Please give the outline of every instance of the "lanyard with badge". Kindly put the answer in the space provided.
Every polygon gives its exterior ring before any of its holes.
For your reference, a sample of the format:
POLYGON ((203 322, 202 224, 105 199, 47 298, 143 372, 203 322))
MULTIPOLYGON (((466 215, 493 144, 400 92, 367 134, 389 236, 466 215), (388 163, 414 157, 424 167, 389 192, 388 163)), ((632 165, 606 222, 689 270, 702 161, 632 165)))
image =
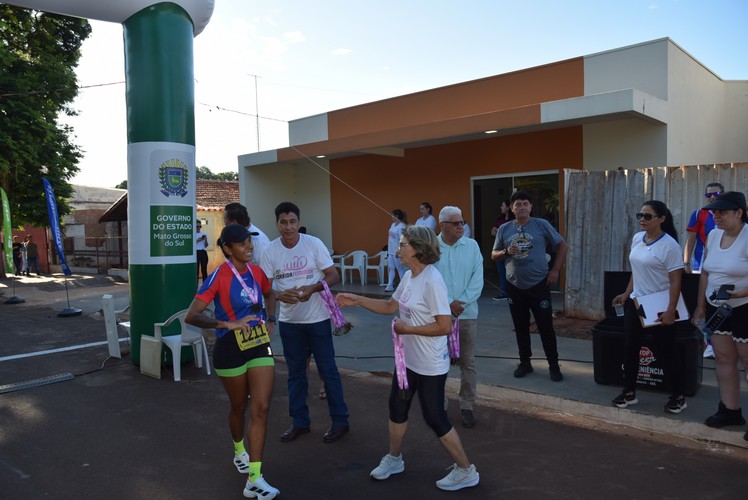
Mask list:
MULTIPOLYGON (((254 326, 250 326, 249 332, 242 329, 233 330, 239 347, 243 351, 270 342, 269 334, 265 324, 260 318, 260 323, 254 326)), ((262 306, 259 302, 259 291, 256 287, 256 281, 248 265, 249 272, 253 279, 252 288, 249 288, 235 266, 231 263, 229 259, 225 259, 227 264, 247 294, 248 297, 253 304, 250 309, 252 313, 259 314, 262 310, 262 306)))

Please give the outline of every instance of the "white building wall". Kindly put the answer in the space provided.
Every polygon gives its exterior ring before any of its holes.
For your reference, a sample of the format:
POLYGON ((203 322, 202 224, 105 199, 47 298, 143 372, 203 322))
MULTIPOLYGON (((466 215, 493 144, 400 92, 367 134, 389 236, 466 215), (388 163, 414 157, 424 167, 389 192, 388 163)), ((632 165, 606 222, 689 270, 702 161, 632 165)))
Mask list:
POLYGON ((591 171, 610 170, 621 167, 625 169, 655 166, 662 166, 666 165, 667 149, 666 141, 667 131, 665 125, 651 123, 635 118, 631 118, 584 125, 583 130, 584 156, 584 168, 591 171))
MULTIPOLYGON (((584 168, 590 170, 602 170, 619 168, 636 168, 665 165, 667 160, 667 126, 642 120, 624 119, 584 125, 583 142, 584 168)), ((585 96, 626 89, 636 89, 663 100, 668 108, 667 64, 669 40, 662 39, 604 52, 585 57, 585 96)))
POLYGON ((667 166, 688 165, 729 162, 739 159, 730 157, 724 149, 722 138, 725 123, 726 105, 725 83, 690 55, 671 42, 669 46, 668 66, 669 70, 668 88, 669 104, 667 166))
MULTIPOLYGON (((301 161, 239 168, 239 176, 241 203, 247 207, 253 223, 263 230, 272 241, 279 236, 275 220, 274 209, 280 203, 286 201, 294 203, 299 207, 301 214, 300 220, 302 225, 307 227, 309 234, 320 238, 328 248, 332 248, 331 211, 329 174, 319 167, 305 160, 301 161)), ((324 168, 329 168, 326 161, 317 160, 324 168)))
POLYGON ((664 100, 668 100, 667 73, 668 39, 661 39, 649 42, 590 55, 584 58, 584 77, 585 95, 589 95, 617 90, 632 88, 637 89, 664 100))
POLYGON ((748 81, 730 81, 725 83, 726 109, 723 123, 721 128, 720 145, 721 156, 726 159, 720 162, 748 162, 748 81))

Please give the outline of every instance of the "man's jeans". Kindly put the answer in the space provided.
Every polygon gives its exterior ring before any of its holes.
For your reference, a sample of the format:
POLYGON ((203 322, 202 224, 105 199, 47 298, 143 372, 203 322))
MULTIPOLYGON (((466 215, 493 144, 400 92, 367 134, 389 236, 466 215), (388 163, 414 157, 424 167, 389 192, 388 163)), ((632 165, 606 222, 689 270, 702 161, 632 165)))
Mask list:
POLYGON ((312 353, 320 375, 325 385, 328 406, 333 428, 348 426, 348 409, 344 399, 342 383, 338 369, 336 365, 330 320, 308 324, 279 322, 279 329, 288 371, 288 383, 289 413, 293 420, 293 427, 310 427, 311 422, 307 403, 308 383, 306 372, 308 352, 312 353))

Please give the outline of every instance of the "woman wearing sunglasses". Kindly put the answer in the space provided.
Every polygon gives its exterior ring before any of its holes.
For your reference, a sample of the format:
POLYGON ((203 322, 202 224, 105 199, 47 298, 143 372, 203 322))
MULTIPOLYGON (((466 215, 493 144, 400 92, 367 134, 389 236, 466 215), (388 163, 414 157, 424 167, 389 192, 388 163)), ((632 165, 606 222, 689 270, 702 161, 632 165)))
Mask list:
POLYGON ((671 213, 662 201, 652 200, 644 203, 640 213, 636 214, 641 230, 633 236, 629 258, 632 274, 625 292, 613 298, 613 305, 624 304, 624 332, 625 336, 624 359, 624 391, 612 401, 615 406, 622 408, 638 403, 636 385, 639 367, 639 354, 644 333, 633 298, 669 290, 668 306, 658 319, 659 325, 648 329, 654 336, 658 355, 664 359, 670 382, 672 394, 664 408, 667 413, 677 414, 687 407, 683 391, 682 361, 676 352, 676 307, 680 294, 683 268, 682 255, 671 213))
MULTIPOLYGON (((699 320, 709 320, 720 305, 725 304, 731 307, 731 315, 717 327, 711 337, 716 356, 716 372, 720 395, 720 400, 717 413, 707 418, 705 424, 711 427, 719 428, 731 425, 744 425, 745 421, 740 406, 740 374, 737 360, 742 359, 744 366, 748 366, 748 231, 745 196, 739 192, 728 192, 706 207, 713 212, 716 228, 708 236, 700 281, 696 309, 693 316, 694 324, 699 320), (723 299, 718 292, 723 284, 731 288, 723 299)), ((744 437, 748 441, 748 431, 744 437)))
POLYGON ((224 386, 230 401, 229 424, 234 446, 234 464, 240 473, 249 473, 243 496, 273 499, 280 491, 269 485, 260 474, 266 435, 268 411, 274 382, 274 361, 269 342, 276 322, 275 317, 266 315, 275 310, 275 298, 268 279, 260 267, 249 263, 253 253, 250 232, 240 224, 230 224, 223 228, 218 244, 227 261, 213 272, 204 283, 190 306, 185 322, 201 328, 215 328, 214 367, 224 386), (250 421, 246 430, 249 454, 244 445, 247 401, 251 395, 250 421), (203 314, 212 301, 215 307, 215 318, 203 314))

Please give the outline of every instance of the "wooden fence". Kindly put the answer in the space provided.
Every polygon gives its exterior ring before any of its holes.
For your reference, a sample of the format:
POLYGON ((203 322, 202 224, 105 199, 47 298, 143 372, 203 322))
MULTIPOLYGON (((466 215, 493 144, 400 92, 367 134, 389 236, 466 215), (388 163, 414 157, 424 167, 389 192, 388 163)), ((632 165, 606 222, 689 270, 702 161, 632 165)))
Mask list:
POLYGON ((603 283, 605 271, 629 271, 628 256, 632 235, 640 229, 635 216, 645 201, 655 199, 665 202, 673 215, 681 246, 685 243, 687 225, 691 212, 705 204, 704 191, 706 184, 719 181, 727 191, 748 192, 748 163, 729 164, 664 167, 596 172, 572 170, 565 170, 565 193, 566 237, 569 247, 566 263, 565 284, 565 315, 572 317, 597 320, 604 318, 603 283))

